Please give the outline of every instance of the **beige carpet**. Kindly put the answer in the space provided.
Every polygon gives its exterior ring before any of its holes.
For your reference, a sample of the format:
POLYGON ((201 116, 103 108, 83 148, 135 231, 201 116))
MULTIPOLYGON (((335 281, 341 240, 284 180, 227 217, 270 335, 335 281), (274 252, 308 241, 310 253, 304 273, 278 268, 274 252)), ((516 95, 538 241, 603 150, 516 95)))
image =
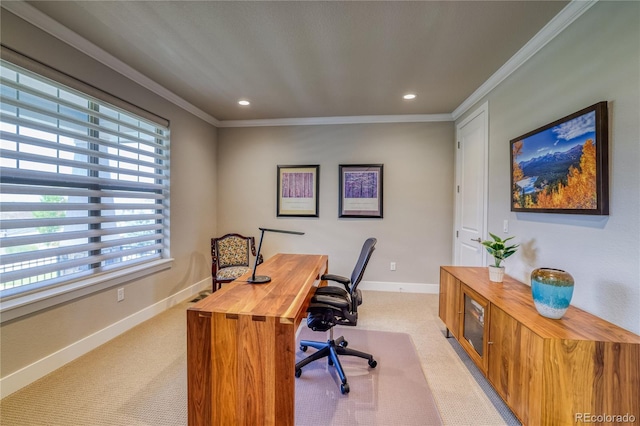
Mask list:
MULTIPOLYGON (((339 379, 334 366, 328 366, 326 358, 312 362, 303 368, 303 372, 300 378, 296 379, 296 425, 302 426, 395 425, 411 426, 432 425, 442 425, 439 413, 423 373, 413 344, 408 334, 376 331, 360 330, 352 327, 335 329, 334 337, 342 335, 348 342, 348 347, 372 354, 378 364, 375 369, 368 366, 367 360, 355 357, 343 356, 340 360, 348 380, 350 391, 347 395, 340 394, 339 379)), ((301 330, 300 339, 326 341, 326 333, 314 332, 305 327, 301 330)), ((296 360, 300 360, 316 351, 310 347, 307 352, 298 351, 296 360)))
MULTIPOLYGON (((0 424, 8 426, 52 425, 97 426, 102 425, 117 426, 150 425, 154 426, 187 425, 186 384, 186 317, 185 310, 190 304, 183 303, 159 315, 34 383, 0 401, 0 424)), ((487 383, 468 362, 468 357, 458 354, 455 340, 444 338, 444 326, 437 316, 438 295, 374 292, 366 291, 360 313, 358 329, 408 333, 416 348, 416 352, 444 425, 493 425, 516 424, 515 419, 487 383)), ((352 393, 356 383, 352 377, 352 393)))
POLYGON ((472 425, 477 426, 520 425, 517 419, 504 403, 456 341, 452 338, 446 339, 444 325, 438 316, 439 295, 366 291, 364 295, 364 301, 359 310, 358 328, 374 330, 402 332, 410 334, 419 356, 421 365, 445 425, 472 425))

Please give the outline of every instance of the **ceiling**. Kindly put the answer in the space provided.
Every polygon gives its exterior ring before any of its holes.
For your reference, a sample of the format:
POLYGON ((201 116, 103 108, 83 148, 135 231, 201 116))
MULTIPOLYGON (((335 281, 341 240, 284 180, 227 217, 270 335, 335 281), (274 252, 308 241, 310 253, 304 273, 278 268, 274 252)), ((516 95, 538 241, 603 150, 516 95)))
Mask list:
POLYGON ((567 5, 567 1, 381 1, 131 1, 31 1, 27 3, 218 121, 239 120, 271 120, 295 118, 450 114, 495 73, 567 5), (413 101, 403 100, 401 96, 410 92, 418 95, 413 101), (244 108, 237 104, 241 98, 252 103, 244 108))

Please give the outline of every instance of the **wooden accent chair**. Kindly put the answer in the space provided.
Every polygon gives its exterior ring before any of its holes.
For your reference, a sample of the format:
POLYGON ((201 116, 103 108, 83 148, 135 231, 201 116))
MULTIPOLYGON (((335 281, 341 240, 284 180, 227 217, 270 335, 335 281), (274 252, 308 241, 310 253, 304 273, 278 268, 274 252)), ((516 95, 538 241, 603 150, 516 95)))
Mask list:
MULTIPOLYGON (((232 281, 251 270, 250 261, 251 255, 255 257, 256 255, 255 241, 254 237, 246 237, 235 233, 231 233, 223 236, 211 239, 212 273, 212 293, 221 288, 221 285, 232 281)), ((258 264, 262 263, 262 256, 261 254, 258 264)))

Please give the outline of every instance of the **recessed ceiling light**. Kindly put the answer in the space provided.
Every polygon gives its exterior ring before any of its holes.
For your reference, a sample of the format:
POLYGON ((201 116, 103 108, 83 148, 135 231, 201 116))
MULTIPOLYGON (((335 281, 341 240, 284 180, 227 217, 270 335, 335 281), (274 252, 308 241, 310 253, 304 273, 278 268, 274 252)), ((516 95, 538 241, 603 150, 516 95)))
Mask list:
POLYGON ((238 101, 239 104, 243 106, 247 106, 250 105, 250 102, 246 100, 242 100, 238 101))
POLYGON ((403 99, 407 100, 411 100, 416 98, 416 95, 412 93, 408 93, 410 94, 405 94, 403 97, 403 99))

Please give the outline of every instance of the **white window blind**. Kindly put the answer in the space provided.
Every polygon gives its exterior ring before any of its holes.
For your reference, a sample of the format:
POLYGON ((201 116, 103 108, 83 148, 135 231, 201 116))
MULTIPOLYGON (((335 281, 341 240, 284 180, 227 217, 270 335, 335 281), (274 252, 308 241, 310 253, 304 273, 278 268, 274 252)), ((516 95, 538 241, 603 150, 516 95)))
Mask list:
POLYGON ((0 277, 0 296, 4 298, 40 291, 98 274, 105 274, 168 257, 169 207, 169 131, 168 127, 84 93, 3 60, 0 64, 0 277))

